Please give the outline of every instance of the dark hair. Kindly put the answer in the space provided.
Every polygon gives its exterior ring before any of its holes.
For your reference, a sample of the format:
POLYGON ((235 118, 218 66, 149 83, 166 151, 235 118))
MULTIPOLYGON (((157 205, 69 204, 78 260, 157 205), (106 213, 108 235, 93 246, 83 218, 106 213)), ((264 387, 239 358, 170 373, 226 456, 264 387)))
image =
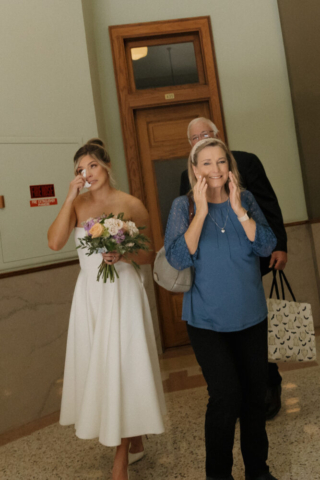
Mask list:
POLYGON ((116 183, 112 175, 111 168, 111 162, 110 157, 105 147, 104 143, 101 139, 97 138, 92 138, 75 153, 74 158, 74 171, 77 175, 77 169, 82 157, 86 155, 90 155, 91 157, 95 158, 100 165, 107 170, 109 177, 110 184, 114 187, 116 183))

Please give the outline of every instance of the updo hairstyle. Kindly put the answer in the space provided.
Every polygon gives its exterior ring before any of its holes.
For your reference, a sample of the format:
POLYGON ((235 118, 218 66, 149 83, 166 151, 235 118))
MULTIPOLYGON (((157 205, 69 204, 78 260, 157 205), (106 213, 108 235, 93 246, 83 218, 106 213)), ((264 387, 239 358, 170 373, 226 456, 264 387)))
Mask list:
POLYGON ((81 160, 83 156, 89 155, 97 161, 108 173, 110 185, 115 186, 116 183, 113 177, 111 169, 111 162, 110 157, 105 147, 104 143, 101 139, 97 138, 92 138, 75 153, 74 158, 74 172, 76 176, 77 170, 81 160))

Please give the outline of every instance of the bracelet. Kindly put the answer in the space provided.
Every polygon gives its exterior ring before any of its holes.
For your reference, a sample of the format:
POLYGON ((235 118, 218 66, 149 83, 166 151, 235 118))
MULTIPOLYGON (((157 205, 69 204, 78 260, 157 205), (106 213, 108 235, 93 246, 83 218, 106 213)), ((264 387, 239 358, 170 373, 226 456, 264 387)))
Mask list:
POLYGON ((249 220, 249 216, 247 215, 247 211, 243 216, 239 217, 237 217, 238 219, 241 223, 247 220, 249 220))

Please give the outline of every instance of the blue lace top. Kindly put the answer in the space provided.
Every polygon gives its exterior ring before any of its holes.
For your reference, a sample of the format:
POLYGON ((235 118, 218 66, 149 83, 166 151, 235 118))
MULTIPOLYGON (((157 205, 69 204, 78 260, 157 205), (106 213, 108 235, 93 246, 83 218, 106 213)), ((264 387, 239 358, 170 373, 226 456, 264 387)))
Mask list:
POLYGON ((265 257, 270 256, 276 245, 276 238, 252 194, 247 190, 241 193, 241 205, 247 210, 256 223, 256 232, 254 242, 250 241, 228 201, 220 204, 208 203, 209 213, 204 222, 197 250, 192 256, 189 252, 184 235, 189 226, 189 202, 187 196, 182 196, 175 199, 172 205, 166 229, 165 240, 166 257, 169 263, 178 270, 182 270, 188 267, 194 267, 194 280, 192 288, 184 294, 182 318, 192 326, 222 332, 237 331, 245 329, 262 321, 267 317, 267 307, 261 278, 259 257, 265 257), (219 226, 223 227, 228 216, 224 234, 214 222, 212 217, 219 226))

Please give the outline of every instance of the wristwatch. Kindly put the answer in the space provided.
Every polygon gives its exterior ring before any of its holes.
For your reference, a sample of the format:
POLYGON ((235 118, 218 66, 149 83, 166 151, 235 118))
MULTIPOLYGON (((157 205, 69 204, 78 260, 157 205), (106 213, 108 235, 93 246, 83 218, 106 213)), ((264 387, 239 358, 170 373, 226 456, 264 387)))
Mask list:
POLYGON ((247 211, 243 216, 239 217, 237 217, 238 219, 241 223, 247 220, 249 220, 249 215, 248 217, 247 211))

